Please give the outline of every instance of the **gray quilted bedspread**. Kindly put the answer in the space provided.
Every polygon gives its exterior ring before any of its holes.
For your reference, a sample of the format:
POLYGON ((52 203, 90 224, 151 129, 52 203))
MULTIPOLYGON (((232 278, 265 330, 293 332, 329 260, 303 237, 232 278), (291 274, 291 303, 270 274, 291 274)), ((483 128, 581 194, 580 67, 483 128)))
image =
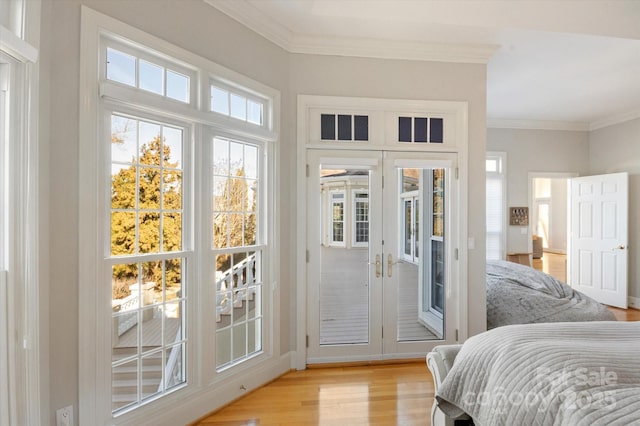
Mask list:
POLYGON ((487 283, 487 328, 490 329, 504 325, 532 323, 555 322, 593 321, 615 321, 615 317, 606 307, 549 275, 526 266, 506 261, 487 261, 486 279, 487 283))
POLYGON ((457 356, 451 369, 435 395, 440 408, 450 416, 459 416, 463 411, 470 415, 477 426, 511 426, 515 425, 562 426, 619 426, 640 425, 640 322, 585 322, 579 323, 529 324, 500 327, 472 337, 466 341, 457 356))

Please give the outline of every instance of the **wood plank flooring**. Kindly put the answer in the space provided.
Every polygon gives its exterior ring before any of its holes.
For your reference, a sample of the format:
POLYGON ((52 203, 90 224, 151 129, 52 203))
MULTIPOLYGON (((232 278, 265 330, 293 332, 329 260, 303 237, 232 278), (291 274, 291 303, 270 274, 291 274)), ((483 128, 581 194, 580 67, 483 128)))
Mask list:
POLYGON ((197 423, 198 426, 274 425, 408 425, 430 425, 430 412, 434 394, 433 382, 425 361, 402 364, 350 367, 318 368, 288 373, 271 383, 255 391, 197 423))
MULTIPOLYGON (((406 364, 328 367, 289 372, 267 385, 251 393, 194 424, 198 426, 282 425, 341 425, 401 425, 405 426, 430 425, 430 415, 434 394, 433 381, 424 361, 416 361, 406 364)), ((640 310, 610 308, 620 321, 640 321, 640 310)), ((552 274, 563 274, 561 258, 555 258, 552 274)), ((545 259, 550 267, 552 255, 545 259)))
POLYGON ((538 270, 542 271, 554 277, 563 282, 566 282, 566 255, 544 252, 541 259, 533 259, 533 267, 538 270))

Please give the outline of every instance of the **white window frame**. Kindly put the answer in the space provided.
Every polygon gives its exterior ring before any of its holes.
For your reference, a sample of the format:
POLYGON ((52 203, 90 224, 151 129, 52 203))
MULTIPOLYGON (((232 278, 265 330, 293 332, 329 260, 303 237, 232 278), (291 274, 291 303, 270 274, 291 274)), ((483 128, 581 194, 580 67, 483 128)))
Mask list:
MULTIPOLYGON (((365 202, 369 206, 369 194, 368 190, 352 190, 352 229, 351 236, 352 240, 351 247, 368 247, 368 232, 367 235, 367 242, 357 242, 357 202, 365 202), (356 196, 364 194, 368 196, 365 198, 359 198, 356 196)), ((369 211, 367 206, 367 220, 366 223, 369 223, 369 211)))
MULTIPOLYGON (((403 260, 415 264, 419 264, 419 250, 417 250, 416 239, 418 232, 416 228, 416 201, 419 205, 424 206, 424 203, 422 202, 421 189, 400 194, 400 214, 402 219, 399 223, 400 227, 399 231, 400 239, 399 249, 400 247, 399 257, 403 260), (411 235, 407 238, 406 231, 406 223, 405 204, 408 200, 411 204, 411 222, 410 226, 411 230, 411 235), (405 246, 408 239, 410 246, 410 253, 405 252, 405 246)), ((420 188, 422 188, 423 180, 423 174, 421 171, 420 176, 420 188)), ((423 207, 418 208, 422 211, 423 207)))
MULTIPOLYGON (((99 140, 99 128, 105 128, 99 121, 101 104, 123 98, 133 108, 144 106, 148 111, 169 110, 173 118, 192 122, 192 135, 196 142, 205 140, 209 130, 224 137, 252 138, 264 144, 267 173, 264 180, 271 193, 264 201, 266 211, 273 213, 266 219, 265 282, 264 301, 263 350, 261 354, 234 368, 215 372, 215 345, 211 331, 205 324, 215 324, 215 309, 210 309, 215 296, 209 283, 211 274, 207 257, 210 251, 209 239, 201 237, 208 231, 211 196, 198 179, 193 182, 194 197, 191 201, 196 220, 193 225, 193 243, 195 268, 189 271, 198 285, 190 289, 192 302, 186 312, 189 329, 187 385, 179 390, 115 417, 111 413, 110 385, 111 343, 107 334, 111 332, 110 309, 99 302, 111 299, 111 291, 94 285, 80 285, 79 420, 79 424, 186 424, 235 399, 242 393, 237 380, 251 390, 289 370, 291 361, 280 355, 278 293, 279 264, 278 257, 279 226, 275 193, 278 183, 274 165, 277 152, 280 95, 278 91, 109 17, 82 6, 80 91, 83 95, 80 106, 80 140, 90 141, 99 140), (169 104, 158 95, 108 81, 96 82, 99 73, 97 55, 101 48, 101 36, 122 40, 131 40, 153 52, 160 52, 197 70, 197 84, 202 90, 194 99, 208 99, 209 80, 216 77, 265 95, 264 127, 258 126, 214 114, 207 110, 209 102, 198 101, 196 108, 177 101, 169 104)), ((105 203, 104 188, 107 183, 104 174, 95 172, 106 168, 105 156, 98 144, 84 143, 80 145, 80 173, 79 276, 82 283, 100 283, 108 276, 100 265, 104 260, 105 245, 103 240, 105 203)), ((209 165, 206 144, 202 143, 201 152, 191 152, 195 176, 205 176, 209 165)))
POLYGON ((42 343, 47 341, 46 319, 41 318, 41 279, 48 274, 46 258, 42 259, 39 241, 42 231, 40 225, 40 204, 42 199, 39 182, 39 79, 40 1, 8 0, 3 3, 0 12, 0 61, 1 65, 0 90, 4 91, 3 102, 3 129, 0 135, 0 169, 3 175, 0 179, 0 236, 0 377, 0 424, 41 424, 48 415, 48 389, 42 389, 41 378, 48 376, 48 368, 41 360, 46 349, 42 343))
POLYGON ((329 245, 335 247, 346 247, 347 228, 348 220, 347 216, 348 212, 347 207, 346 190, 331 190, 329 198, 329 213, 328 215, 329 245), (342 224, 342 241, 334 240, 334 225, 333 210, 335 204, 342 204, 343 217, 342 224), (341 198, 334 197, 341 194, 341 198))
MULTIPOLYGON (((493 235, 498 237, 500 242, 500 250, 499 259, 502 260, 506 258, 506 244, 507 222, 507 195, 506 190, 507 162, 507 156, 506 152, 488 151, 486 154, 486 160, 493 160, 497 161, 497 170, 494 172, 486 171, 486 180, 492 179, 500 181, 502 194, 500 202, 501 220, 500 219, 501 230, 497 232, 490 232, 487 227, 487 245, 489 242, 489 236, 493 235)), ((487 248, 487 259, 489 259, 489 251, 487 248)), ((490 204, 487 202, 487 209, 490 204)))
MULTIPOLYGON (((259 140, 245 137, 241 138, 234 138, 214 130, 207 133, 206 140, 212 142, 205 151, 208 159, 212 158, 211 152, 214 138, 224 139, 230 142, 235 142, 245 145, 256 145, 258 149, 257 180, 258 203, 256 207, 257 227, 256 244, 237 246, 226 248, 215 248, 211 238, 207 242, 209 262, 215 265, 217 255, 249 252, 260 253, 259 262, 262 266, 261 275, 263 279, 255 283, 260 290, 263 306, 265 302, 266 280, 263 278, 269 275, 268 269, 269 265, 267 261, 270 256, 269 246, 264 242, 268 240, 270 230, 268 224, 266 212, 269 189, 267 182, 269 175, 265 171, 268 167, 266 160, 269 156, 267 151, 270 147, 266 145, 261 145, 259 140)), ((261 339, 262 348, 258 351, 231 361, 220 366, 215 359, 215 368, 218 373, 234 374, 236 366, 246 362, 251 359, 259 357, 265 352, 265 339, 261 339)), ((212 181, 213 177, 212 166, 203 175, 205 180, 212 181)), ((261 318, 263 332, 261 336, 265 336, 265 314, 255 316, 261 318)), ((208 217, 213 217, 213 209, 209 209, 208 217)), ((207 205, 214 206, 213 197, 207 205)), ((214 334, 219 330, 214 325, 214 334)), ((249 338, 248 334, 245 338, 245 343, 249 338)), ((212 230, 212 225, 207 227, 212 230)), ((250 322, 245 319, 245 323, 250 322)), ((211 235, 210 231, 207 235, 211 235)))
MULTIPOLYGON (((159 251, 155 253, 138 253, 130 255, 111 255, 110 238, 104 238, 104 270, 105 278, 101 282, 111 281, 111 267, 118 264, 168 260, 179 258, 184 260, 182 267, 182 291, 189 290, 190 277, 195 275, 193 265, 195 258, 193 239, 193 187, 193 138, 191 134, 191 125, 187 122, 178 121, 159 111, 152 113, 129 107, 122 103, 104 99, 100 108, 104 126, 100 142, 111 139, 111 115, 118 115, 130 116, 139 121, 151 122, 183 129, 182 162, 182 201, 183 207, 182 211, 183 223, 182 250, 176 251, 159 251)), ((110 189, 111 167, 109 144, 100 145, 105 159, 109 161, 109 165, 105 171, 104 187, 102 191, 107 197, 104 204, 103 218, 109 218, 111 213, 110 189)), ((160 398, 185 386, 186 383, 149 398, 149 401, 160 398)), ((103 220, 103 236, 111 236, 109 220, 103 220)), ((116 417, 129 411, 137 409, 140 405, 134 405, 117 412, 116 417)), ((182 331, 188 347, 190 334, 189 329, 182 331)), ((186 356, 187 368, 189 372, 190 355, 188 350, 186 356)), ((191 297, 187 294, 185 303, 189 303, 191 297)), ((165 211, 159 208, 160 216, 165 211)), ((160 349, 171 346, 171 342, 160 349)), ((181 319, 184 325, 184 312, 181 319)), ((140 208, 136 207, 135 211, 140 212, 140 208)), ((161 303, 162 308, 167 306, 161 303)), ((186 374, 187 381, 190 375, 186 374)), ((109 348, 112 340, 109 340, 109 348)))

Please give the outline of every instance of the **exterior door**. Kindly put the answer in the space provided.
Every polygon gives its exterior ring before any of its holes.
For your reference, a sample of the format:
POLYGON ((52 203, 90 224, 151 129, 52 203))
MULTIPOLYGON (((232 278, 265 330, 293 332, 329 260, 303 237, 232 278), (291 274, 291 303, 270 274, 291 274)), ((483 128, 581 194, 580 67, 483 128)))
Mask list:
POLYGON ((445 209, 456 206, 444 195, 456 193, 445 185, 455 160, 444 154, 410 153, 384 151, 308 150, 308 195, 307 332, 308 336, 307 363, 341 362, 422 356, 435 344, 456 342, 456 293, 453 289, 457 274, 452 253, 456 230, 444 219, 448 213, 445 209))
POLYGON ((622 308, 627 308, 628 298, 627 270, 628 252, 628 173, 617 173, 605 175, 583 177, 571 179, 571 218, 569 272, 569 285, 602 303, 622 308))

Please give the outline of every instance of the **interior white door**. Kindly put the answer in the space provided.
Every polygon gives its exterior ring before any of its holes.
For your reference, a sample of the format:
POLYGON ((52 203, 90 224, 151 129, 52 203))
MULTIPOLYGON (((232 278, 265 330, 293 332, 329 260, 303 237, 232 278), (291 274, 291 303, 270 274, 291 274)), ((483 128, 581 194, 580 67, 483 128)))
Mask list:
POLYGON ((569 285, 604 304, 623 308, 627 308, 628 298, 627 268, 628 256, 628 173, 616 173, 604 175, 581 177, 571 179, 571 204, 569 272, 569 285))
POLYGON ((307 275, 307 363, 317 363, 374 360, 422 356, 435 345, 456 342, 458 278, 458 263, 454 258, 459 232, 454 219, 457 208, 457 185, 452 182, 455 155, 411 152, 307 150, 309 173, 307 185, 307 240, 308 252, 307 275), (434 184, 434 173, 443 178, 434 184))

